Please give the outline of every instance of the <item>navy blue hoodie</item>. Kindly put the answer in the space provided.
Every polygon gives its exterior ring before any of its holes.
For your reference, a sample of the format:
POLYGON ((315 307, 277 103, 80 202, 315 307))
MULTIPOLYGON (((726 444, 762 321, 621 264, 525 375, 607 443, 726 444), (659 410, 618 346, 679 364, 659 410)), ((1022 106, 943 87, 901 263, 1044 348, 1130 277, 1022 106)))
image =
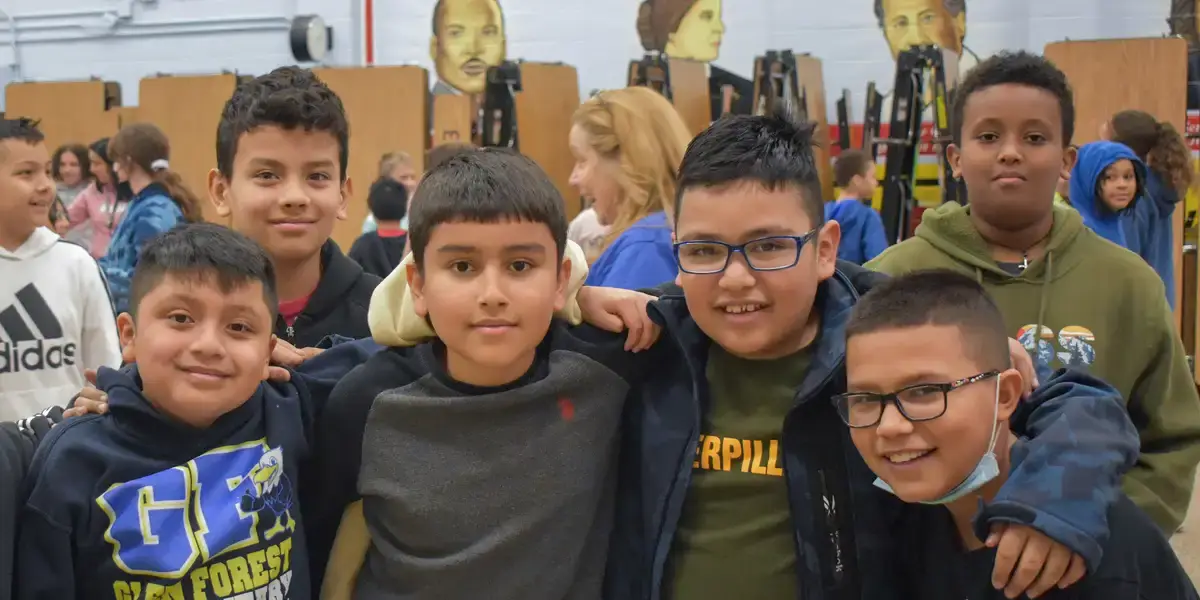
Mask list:
POLYGON ((1180 198, 1176 190, 1153 169, 1147 169, 1144 194, 1131 209, 1122 213, 1121 224, 1128 248, 1142 257, 1156 272, 1163 281, 1169 305, 1174 309, 1175 297, 1174 260, 1174 245, 1175 235, 1172 217, 1180 198))
MULTIPOLYGON (((840 261, 835 276, 820 285, 814 310, 821 310, 822 324, 811 367, 782 426, 784 472, 795 533, 798 596, 807 600, 906 600, 899 589, 894 535, 905 506, 897 499, 872 485, 875 477, 861 459, 831 401, 831 395, 845 391, 845 326, 857 298, 886 276, 840 261)), ((657 600, 665 597, 664 578, 692 475, 703 413, 711 403, 704 367, 711 342, 690 316, 683 296, 670 289, 651 307, 651 315, 664 326, 663 344, 671 344, 653 377, 626 406, 616 512, 604 596, 612 600, 657 600)), ((1014 430, 1031 435, 1030 452, 1044 458, 1021 465, 980 516, 983 523, 1027 523, 1083 556, 1091 568, 1099 564, 1108 533, 1106 515, 1127 465, 1125 458, 1138 454, 1138 442, 1115 389, 1067 382, 1040 396, 1040 404, 1013 422, 1014 430)))
POLYGON ((299 462, 309 454, 314 416, 338 379, 379 348, 368 340, 338 345, 304 364, 288 383, 263 383, 248 401, 219 418, 210 428, 198 429, 178 423, 155 410, 143 395, 136 365, 122 371, 101 368, 97 386, 109 395, 109 413, 73 419, 54 429, 38 449, 26 483, 28 501, 22 514, 17 544, 16 599, 115 598, 125 600, 152 598, 249 598, 310 599, 308 560, 296 488, 299 462))

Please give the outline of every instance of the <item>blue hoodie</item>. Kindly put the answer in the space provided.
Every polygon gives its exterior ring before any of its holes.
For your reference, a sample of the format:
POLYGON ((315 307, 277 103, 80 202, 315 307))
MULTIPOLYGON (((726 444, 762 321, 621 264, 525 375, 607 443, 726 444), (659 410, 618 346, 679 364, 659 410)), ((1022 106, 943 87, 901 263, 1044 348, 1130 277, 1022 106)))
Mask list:
POLYGON ((586 282, 588 286, 634 289, 650 288, 675 279, 677 274, 677 265, 674 255, 671 229, 664 212, 660 211, 649 215, 636 222, 618 236, 592 265, 586 282))
POLYGON ((72 419, 53 429, 37 450, 26 482, 27 498, 18 539, 15 598, 26 600, 49 598, 250 597, 311 598, 307 549, 296 486, 312 441, 312 422, 337 380, 380 348, 368 340, 337 345, 301 366, 288 383, 263 383, 248 400, 203 429, 187 426, 157 411, 144 396, 136 364, 120 371, 101 367, 96 383, 109 396, 109 413, 72 419))
POLYGON ((1121 223, 1128 248, 1142 257, 1156 272, 1164 283, 1168 302, 1174 309, 1175 295, 1174 264, 1174 245, 1175 235, 1172 218, 1180 197, 1174 188, 1152 169, 1147 169, 1144 196, 1122 215, 1121 223))
MULTIPOLYGON (((1122 159, 1131 160, 1138 180, 1138 187, 1132 207, 1138 204, 1143 191, 1145 178, 1145 166, 1132 150, 1123 144, 1105 141, 1100 141, 1084 145, 1079 149, 1077 161, 1071 173, 1069 198, 1072 206, 1080 213, 1086 226, 1102 237, 1123 247, 1129 247, 1121 224, 1121 215, 1113 211, 1103 204, 1098 191, 1098 184, 1106 168, 1122 159)), ((1128 213, 1133 208, 1128 208, 1121 213, 1128 213)))
MULTIPOLYGON (((886 276, 840 261, 835 276, 820 284, 814 310, 821 310, 822 326, 808 374, 796 394, 796 403, 781 423, 784 472, 796 542, 796 575, 801 599, 816 600, 859 598, 901 600, 892 531, 905 506, 900 500, 872 486, 875 478, 863 461, 830 399, 845 389, 845 325, 858 298, 886 276)), ((616 513, 604 597, 614 600, 657 600, 668 597, 669 559, 692 477, 702 419, 710 401, 705 364, 711 341, 693 320, 678 287, 664 285, 662 298, 649 306, 652 317, 664 327, 655 376, 641 386, 626 407, 616 513)), ((1048 381, 1010 422, 1015 431, 1032 436, 1030 457, 1014 470, 999 493, 977 518, 983 523, 1015 523, 1031 525, 1081 555, 1094 570, 1102 558, 1101 544, 1108 536, 1106 512, 1118 493, 1120 478, 1137 455, 1140 443, 1116 390, 1082 373, 1065 373, 1048 381)))
POLYGON ((172 228, 184 220, 183 213, 161 184, 152 183, 139 192, 130 203, 120 223, 114 231, 105 256, 98 261, 108 282, 116 313, 127 312, 129 308, 130 282, 142 248, 150 239, 172 228))
POLYGON ((888 246, 881 218, 878 212, 857 198, 843 198, 825 205, 825 219, 837 221, 841 228, 841 239, 838 249, 838 259, 861 265, 871 260, 884 251, 888 246))

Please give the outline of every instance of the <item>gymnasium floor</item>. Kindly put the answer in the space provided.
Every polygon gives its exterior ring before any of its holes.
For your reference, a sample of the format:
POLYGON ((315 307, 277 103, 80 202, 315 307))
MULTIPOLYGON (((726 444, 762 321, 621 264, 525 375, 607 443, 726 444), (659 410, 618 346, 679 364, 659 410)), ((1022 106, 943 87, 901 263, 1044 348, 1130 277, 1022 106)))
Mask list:
MULTIPOLYGON (((1194 582, 1200 582, 1200 494, 1194 494, 1190 510, 1182 532, 1173 536, 1171 542, 1183 566, 1194 582)), ((1198 477, 1197 489, 1200 489, 1200 477, 1198 477)))

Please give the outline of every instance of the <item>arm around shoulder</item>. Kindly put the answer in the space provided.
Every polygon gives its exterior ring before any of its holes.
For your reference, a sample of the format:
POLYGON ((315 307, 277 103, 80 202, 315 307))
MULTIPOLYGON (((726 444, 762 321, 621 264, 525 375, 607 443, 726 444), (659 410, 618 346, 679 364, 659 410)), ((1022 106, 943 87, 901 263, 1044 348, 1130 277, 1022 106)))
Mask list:
POLYGON ((993 501, 985 507, 976 521, 977 534, 986 535, 992 524, 1013 523, 1031 526, 1064 545, 1084 558, 1092 571, 1099 565, 1103 555, 1102 547, 1109 535, 1107 513, 1119 494, 1121 477, 1138 456, 1137 434, 1122 404, 1119 392, 1104 382, 1082 371, 1060 370, 1041 385, 1025 403, 1011 423, 1015 431, 1032 437, 1014 449, 1009 477, 993 501))

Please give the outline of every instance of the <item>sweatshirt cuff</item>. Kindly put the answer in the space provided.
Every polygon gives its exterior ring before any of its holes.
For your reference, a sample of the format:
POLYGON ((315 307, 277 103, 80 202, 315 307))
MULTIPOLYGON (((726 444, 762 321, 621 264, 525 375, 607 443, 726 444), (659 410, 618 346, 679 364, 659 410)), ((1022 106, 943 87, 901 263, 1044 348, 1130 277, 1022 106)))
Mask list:
POLYGON ((1084 559, 1089 573, 1097 570, 1103 557, 1102 545, 1088 534, 1055 515, 1014 501, 997 501, 983 506, 974 521, 974 531, 977 538, 983 542, 990 534, 991 527, 998 524, 1024 525, 1036 530, 1064 546, 1084 559))

